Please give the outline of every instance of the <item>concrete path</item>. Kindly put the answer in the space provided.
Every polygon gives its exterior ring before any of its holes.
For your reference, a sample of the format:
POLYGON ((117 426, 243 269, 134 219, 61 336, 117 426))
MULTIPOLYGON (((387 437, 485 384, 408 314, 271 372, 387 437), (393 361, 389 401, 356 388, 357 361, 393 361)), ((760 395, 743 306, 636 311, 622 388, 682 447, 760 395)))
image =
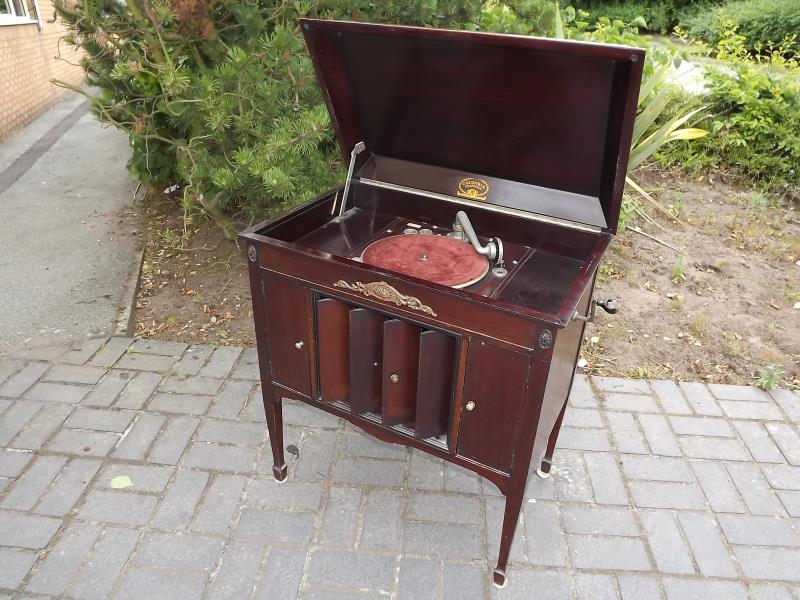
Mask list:
POLYGON ((101 126, 88 111, 88 102, 80 96, 69 96, 0 147, 0 354, 29 338, 55 337, 76 339, 90 335, 114 333, 120 325, 125 328, 136 275, 141 261, 140 223, 133 204, 134 182, 127 173, 126 164, 130 153, 126 136, 118 131, 101 126))
POLYGON ((489 576, 496 555, 503 500, 489 482, 419 452, 375 441, 323 412, 290 401, 285 406, 286 444, 295 446, 287 483, 274 483, 253 350, 114 338, 21 351, 0 365, 0 597, 134 598, 316 600, 659 599, 800 599, 800 394, 783 390, 767 394, 755 388, 585 377, 576 379, 550 480, 532 478, 514 543, 508 588, 495 590, 489 576), (130 477, 130 487, 114 488, 120 476, 130 477))

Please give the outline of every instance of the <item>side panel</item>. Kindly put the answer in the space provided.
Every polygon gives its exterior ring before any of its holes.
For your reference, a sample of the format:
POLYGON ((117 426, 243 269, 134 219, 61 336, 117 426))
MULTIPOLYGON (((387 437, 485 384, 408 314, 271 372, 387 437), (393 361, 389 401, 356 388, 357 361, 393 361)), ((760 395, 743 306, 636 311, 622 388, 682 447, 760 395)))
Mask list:
POLYGON ((267 322, 267 331, 272 377, 274 381, 310 397, 309 339, 308 341, 309 324, 307 320, 309 296, 307 288, 301 284, 289 279, 265 273, 263 278, 265 291, 267 322))

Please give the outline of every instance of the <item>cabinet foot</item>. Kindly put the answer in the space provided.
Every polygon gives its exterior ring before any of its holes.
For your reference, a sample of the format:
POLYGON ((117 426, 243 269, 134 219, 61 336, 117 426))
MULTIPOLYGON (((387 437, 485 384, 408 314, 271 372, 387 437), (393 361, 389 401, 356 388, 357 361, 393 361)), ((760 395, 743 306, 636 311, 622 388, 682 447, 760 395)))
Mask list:
POLYGON ((549 478, 551 473, 551 464, 548 460, 544 460, 541 465, 539 469, 537 469, 536 473, 540 478, 545 479, 549 478))
POLYGON ((273 465, 273 472, 276 482, 282 482, 286 480, 288 472, 288 466, 285 464, 281 465, 273 465))
POLYGON ((496 567, 493 572, 493 583, 497 588, 502 589, 507 586, 507 576, 505 571, 496 567))

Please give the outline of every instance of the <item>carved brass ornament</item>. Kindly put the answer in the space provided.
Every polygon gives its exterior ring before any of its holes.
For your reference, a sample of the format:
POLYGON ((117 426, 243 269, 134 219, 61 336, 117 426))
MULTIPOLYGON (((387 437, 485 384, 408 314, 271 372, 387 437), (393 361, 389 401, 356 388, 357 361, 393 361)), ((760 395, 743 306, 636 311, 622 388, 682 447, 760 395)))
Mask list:
POLYGON ((424 304, 416 297, 404 295, 387 283, 382 281, 368 283, 356 282, 352 284, 340 279, 333 284, 334 287, 341 288, 356 292, 368 297, 372 297, 382 301, 391 303, 430 315, 437 318, 437 315, 432 308, 424 304))
POLYGON ((489 185, 486 180, 469 177, 465 177, 459 181, 457 195, 466 198, 476 200, 486 200, 489 189, 489 185))

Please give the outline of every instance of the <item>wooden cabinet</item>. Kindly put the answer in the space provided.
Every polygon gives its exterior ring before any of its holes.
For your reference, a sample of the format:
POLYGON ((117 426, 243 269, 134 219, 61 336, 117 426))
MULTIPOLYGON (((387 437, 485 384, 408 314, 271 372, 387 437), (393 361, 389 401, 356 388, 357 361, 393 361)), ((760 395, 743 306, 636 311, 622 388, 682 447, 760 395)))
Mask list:
POLYGON ((264 292, 267 298, 266 309, 270 367, 273 381, 306 396, 311 396, 309 359, 308 292, 305 286, 288 278, 272 275, 263 278, 264 292))

